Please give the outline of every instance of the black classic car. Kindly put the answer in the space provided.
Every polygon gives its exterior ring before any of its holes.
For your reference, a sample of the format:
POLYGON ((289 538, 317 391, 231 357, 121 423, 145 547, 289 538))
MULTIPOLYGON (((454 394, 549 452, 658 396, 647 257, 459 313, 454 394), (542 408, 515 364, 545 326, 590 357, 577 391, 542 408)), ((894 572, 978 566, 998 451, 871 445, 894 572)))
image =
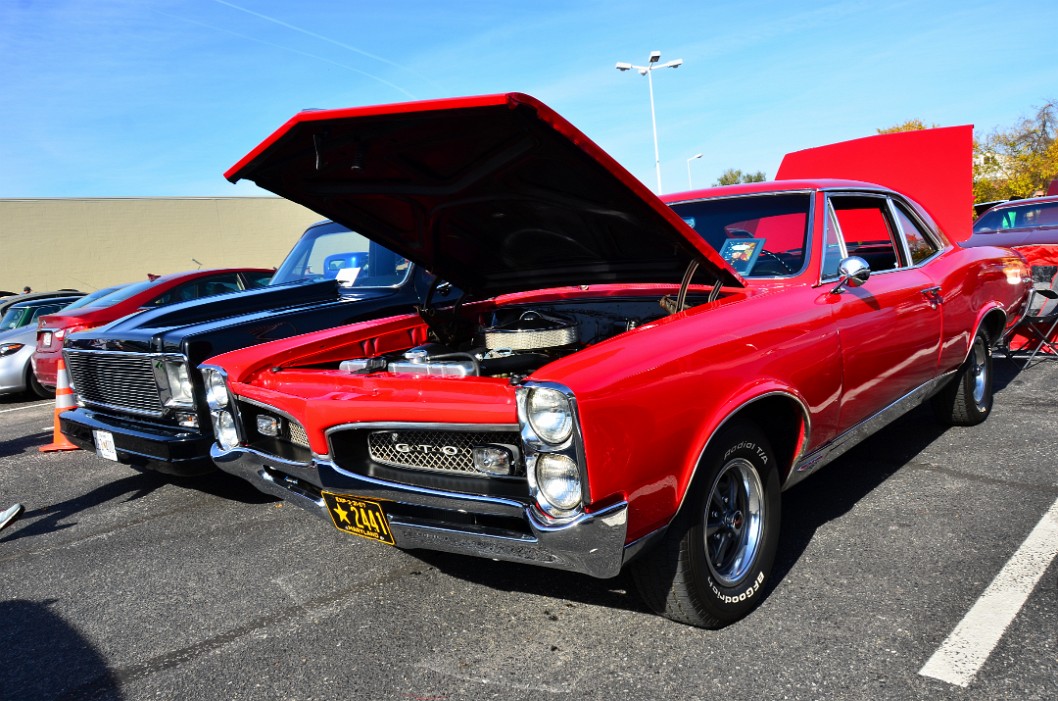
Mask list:
POLYGON ((431 293, 441 298, 455 294, 425 271, 408 263, 405 259, 334 222, 323 221, 308 228, 266 287, 136 313, 103 327, 75 334, 67 339, 64 357, 78 401, 78 408, 60 414, 60 430, 71 442, 110 460, 172 474, 187 475, 214 470, 208 451, 214 436, 200 374, 194 368, 205 359, 222 352, 362 320, 409 312, 431 293))

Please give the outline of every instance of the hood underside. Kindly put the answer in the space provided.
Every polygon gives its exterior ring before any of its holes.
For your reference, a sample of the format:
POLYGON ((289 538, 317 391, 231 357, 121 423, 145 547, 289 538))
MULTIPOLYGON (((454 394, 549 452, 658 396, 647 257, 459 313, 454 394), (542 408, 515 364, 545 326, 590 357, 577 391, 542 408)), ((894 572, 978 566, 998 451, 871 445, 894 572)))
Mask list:
POLYGON ((740 276, 664 203, 578 130, 540 102, 520 93, 338 110, 300 112, 225 174, 229 180, 250 179, 261 187, 303 205, 374 240, 467 291, 481 297, 546 287, 612 283, 679 282, 690 261, 700 261, 702 281, 719 279, 725 284, 742 285, 740 276))

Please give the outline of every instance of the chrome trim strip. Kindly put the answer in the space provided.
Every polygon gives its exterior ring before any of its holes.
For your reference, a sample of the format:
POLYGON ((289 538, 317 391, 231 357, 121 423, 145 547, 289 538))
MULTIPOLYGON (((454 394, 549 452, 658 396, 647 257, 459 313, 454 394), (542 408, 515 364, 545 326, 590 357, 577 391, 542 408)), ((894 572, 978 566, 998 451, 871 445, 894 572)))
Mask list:
POLYGON ((925 401, 939 390, 958 370, 952 370, 925 383, 892 403, 875 414, 847 430, 827 443, 801 458, 796 464, 787 481, 783 486, 784 490, 799 482, 812 473, 836 459, 866 438, 925 401))

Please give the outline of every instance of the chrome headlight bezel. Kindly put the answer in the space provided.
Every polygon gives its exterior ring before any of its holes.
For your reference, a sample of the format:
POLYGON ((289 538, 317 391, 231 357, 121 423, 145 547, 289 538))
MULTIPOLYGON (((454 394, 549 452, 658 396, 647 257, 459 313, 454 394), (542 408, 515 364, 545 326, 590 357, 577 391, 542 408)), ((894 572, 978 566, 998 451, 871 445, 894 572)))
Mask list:
POLYGON ((551 387, 533 387, 527 390, 525 403, 526 419, 538 437, 544 442, 553 446, 561 446, 569 440, 573 432, 573 414, 569 396, 559 390, 551 387))
POLYGON ((159 374, 164 378, 166 386, 164 405, 169 408, 194 408, 194 390, 187 361, 181 356, 162 358, 163 372, 159 374))
POLYGON ((207 404, 211 410, 226 408, 230 403, 230 394, 227 385, 226 378, 223 372, 217 369, 208 367, 202 369, 207 404))
POLYGON ((524 447, 527 481, 537 510, 554 521, 568 521, 583 513, 584 504, 590 501, 590 497, 576 400, 571 390, 556 383, 530 381, 517 390, 517 402, 522 441, 524 447))
POLYGON ((228 385, 226 372, 221 368, 215 366, 201 365, 200 369, 206 389, 206 397, 209 408, 215 438, 218 445, 225 450, 232 450, 240 444, 242 439, 239 423, 235 415, 234 401, 228 385))

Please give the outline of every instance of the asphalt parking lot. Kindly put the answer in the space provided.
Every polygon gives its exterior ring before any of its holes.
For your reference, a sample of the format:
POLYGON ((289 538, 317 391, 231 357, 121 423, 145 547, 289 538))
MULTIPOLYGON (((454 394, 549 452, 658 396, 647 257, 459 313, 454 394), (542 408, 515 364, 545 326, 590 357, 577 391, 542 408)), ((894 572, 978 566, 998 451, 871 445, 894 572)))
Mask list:
POLYGON ((621 699, 1058 699, 1058 565, 1054 557, 1058 505, 1058 362, 1043 362, 1021 373, 999 358, 995 412, 983 426, 942 430, 925 406, 904 417, 785 495, 777 583, 754 615, 719 632, 681 626, 648 613, 624 576, 605 581, 561 572, 433 553, 411 554, 349 536, 222 473, 185 481, 139 472, 82 451, 41 455, 36 448, 51 440, 52 403, 0 398, 0 508, 21 500, 27 513, 0 534, 0 699, 621 699))

